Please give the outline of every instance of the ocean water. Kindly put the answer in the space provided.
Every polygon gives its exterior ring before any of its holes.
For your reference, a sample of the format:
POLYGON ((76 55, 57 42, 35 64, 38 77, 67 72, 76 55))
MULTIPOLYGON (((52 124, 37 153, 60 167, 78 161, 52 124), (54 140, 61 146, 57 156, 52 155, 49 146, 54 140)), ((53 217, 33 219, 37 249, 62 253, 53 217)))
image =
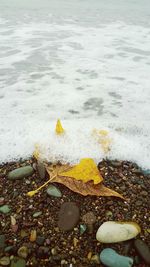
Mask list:
POLYGON ((59 159, 73 163, 77 162, 84 157, 93 157, 97 162, 104 157, 134 161, 144 168, 150 168, 150 0, 144 0, 43 0, 0 0, 0 162, 29 157, 33 152, 35 144, 39 145, 41 153, 47 160, 55 160, 59 159), (93 134, 93 129, 104 129, 108 131, 111 142, 111 150, 106 154, 93 134), (65 136, 55 136, 55 125, 58 117, 60 118, 65 129, 65 136))

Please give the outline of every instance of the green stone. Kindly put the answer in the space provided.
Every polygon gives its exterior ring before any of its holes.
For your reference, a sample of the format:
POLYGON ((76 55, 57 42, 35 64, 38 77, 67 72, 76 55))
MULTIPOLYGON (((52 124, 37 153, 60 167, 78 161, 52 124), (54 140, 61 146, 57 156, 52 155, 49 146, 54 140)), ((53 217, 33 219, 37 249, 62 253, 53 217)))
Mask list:
POLYGON ((35 218, 39 217, 42 213, 40 210, 39 212, 35 212, 33 215, 33 218, 35 218))
POLYGON ((33 174, 34 171, 32 167, 30 166, 24 166, 26 167, 21 167, 14 170, 10 172, 9 171, 8 178, 8 179, 13 180, 22 179, 27 177, 33 174))
POLYGON ((109 248, 107 248, 103 250, 100 254, 100 259, 102 263, 106 266, 111 267, 131 267, 133 264, 133 260, 132 258, 120 255, 114 250, 109 248))
POLYGON ((81 235, 86 231, 87 227, 85 224, 80 224, 80 233, 81 235))
POLYGON ((54 185, 50 185, 47 189, 47 194, 51 196, 58 197, 62 197, 62 194, 60 190, 56 187, 54 185))
POLYGON ((10 267, 25 267, 26 265, 26 261, 23 259, 15 257, 11 262, 11 263, 10 267))
POLYGON ((0 264, 3 266, 8 266, 10 264, 10 260, 9 257, 5 256, 0 259, 0 264))
POLYGON ((4 214, 5 214, 9 213, 11 209, 10 208, 8 205, 4 205, 0 207, 0 212, 4 214))

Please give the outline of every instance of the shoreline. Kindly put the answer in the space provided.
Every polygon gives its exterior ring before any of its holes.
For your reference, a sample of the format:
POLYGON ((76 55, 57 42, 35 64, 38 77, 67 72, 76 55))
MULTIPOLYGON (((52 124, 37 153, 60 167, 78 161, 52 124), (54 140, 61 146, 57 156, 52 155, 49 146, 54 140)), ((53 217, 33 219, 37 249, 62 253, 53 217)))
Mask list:
POLYGON ((47 187, 39 191, 32 199, 25 194, 29 191, 34 190, 40 186, 49 179, 47 173, 44 178, 40 178, 35 165, 37 161, 33 158, 7 163, 0 165, 0 207, 7 204, 11 209, 9 213, 4 214, 0 212, 0 218, 1 224, 0 231, 0 235, 5 237, 5 241, 0 250, 0 259, 6 257, 10 262, 8 266, 20 266, 11 264, 20 258, 24 261, 25 266, 68 266, 79 267, 84 266, 88 267, 93 266, 105 266, 101 263, 98 263, 97 255, 105 248, 112 248, 122 255, 127 255, 134 258, 134 262, 133 266, 140 267, 149 267, 139 256, 135 250, 132 240, 113 244, 101 244, 96 239, 96 233, 98 228, 103 222, 111 220, 118 221, 132 221, 138 223, 142 230, 139 236, 150 247, 149 226, 150 220, 148 210, 148 191, 150 187, 150 175, 144 175, 140 170, 136 164, 126 161, 111 161, 103 160, 98 164, 98 168, 104 179, 104 185, 123 195, 125 200, 114 197, 81 196, 62 185, 57 183, 52 183, 62 192, 62 197, 53 197, 48 195, 46 191, 47 187), (58 215, 61 205, 65 202, 75 202, 80 211, 80 216, 78 224, 70 232, 62 232, 58 226, 58 215), (7 178, 8 173, 12 170, 27 165, 35 166, 33 174, 26 178, 12 181, 7 178), (80 225, 83 224, 83 218, 84 214, 91 211, 97 216, 93 231, 91 234, 86 230, 82 235, 80 232, 80 225), (25 247, 27 252, 27 256, 21 258, 19 252, 20 247, 25 247), (36 230, 36 239, 31 241, 31 230, 36 230), (11 215, 15 220, 15 227, 11 226, 11 215), (34 216, 39 212, 38 217, 34 216))

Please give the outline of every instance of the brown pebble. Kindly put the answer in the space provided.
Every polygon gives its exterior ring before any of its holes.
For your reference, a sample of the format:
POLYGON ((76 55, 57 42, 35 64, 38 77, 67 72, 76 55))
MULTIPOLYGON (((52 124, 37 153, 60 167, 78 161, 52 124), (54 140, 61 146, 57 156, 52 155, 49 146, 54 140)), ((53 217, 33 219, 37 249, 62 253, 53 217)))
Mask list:
POLYGON ((73 202, 66 202, 61 205, 61 206, 58 217, 58 225, 61 230, 66 231, 72 230, 77 224, 79 220, 80 214, 79 209, 75 203, 73 202))
POLYGON ((137 251, 143 260, 148 264, 150 264, 150 250, 147 244, 143 241, 140 239, 138 239, 134 241, 134 245, 137 251))

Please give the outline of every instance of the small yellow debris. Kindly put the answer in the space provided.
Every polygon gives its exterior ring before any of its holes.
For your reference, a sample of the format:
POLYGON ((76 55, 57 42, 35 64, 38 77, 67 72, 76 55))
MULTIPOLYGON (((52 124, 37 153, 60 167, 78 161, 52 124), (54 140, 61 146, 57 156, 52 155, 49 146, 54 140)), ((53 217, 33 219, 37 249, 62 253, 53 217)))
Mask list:
POLYGON ((74 237, 73 239, 73 243, 74 247, 77 247, 77 245, 79 241, 78 239, 74 237))
POLYGON ((106 130, 99 130, 99 134, 103 136, 107 136, 108 135, 108 131, 106 130))
POLYGON ((92 256, 92 252, 90 251, 87 256, 87 259, 90 260, 92 256))
POLYGON ((59 135, 64 134, 65 131, 64 130, 59 119, 58 118, 55 130, 56 134, 59 135))
POLYGON ((34 242, 36 240, 37 236, 36 230, 31 230, 30 239, 29 237, 30 241, 30 242, 34 242))
POLYGON ((106 130, 103 129, 99 130, 95 129, 93 130, 93 134, 96 139, 101 146, 101 147, 103 150, 105 154, 109 152, 110 150, 110 146, 112 142, 112 140, 109 136, 109 132, 106 130))
MULTIPOLYGON (((35 190, 31 191, 30 190, 27 194, 27 196, 31 197, 35 195, 37 192, 38 194, 38 191, 42 189, 44 187, 49 183, 51 182, 51 179, 50 179, 41 186, 35 190)), ((52 178, 53 180, 53 177, 52 178)))
POLYGON ((35 149, 33 153, 34 158, 37 160, 39 159, 40 155, 39 149, 39 145, 37 144, 35 144, 35 149))
POLYGON ((35 195, 38 191, 36 190, 34 190, 29 192, 28 191, 27 196, 31 197, 35 195))

